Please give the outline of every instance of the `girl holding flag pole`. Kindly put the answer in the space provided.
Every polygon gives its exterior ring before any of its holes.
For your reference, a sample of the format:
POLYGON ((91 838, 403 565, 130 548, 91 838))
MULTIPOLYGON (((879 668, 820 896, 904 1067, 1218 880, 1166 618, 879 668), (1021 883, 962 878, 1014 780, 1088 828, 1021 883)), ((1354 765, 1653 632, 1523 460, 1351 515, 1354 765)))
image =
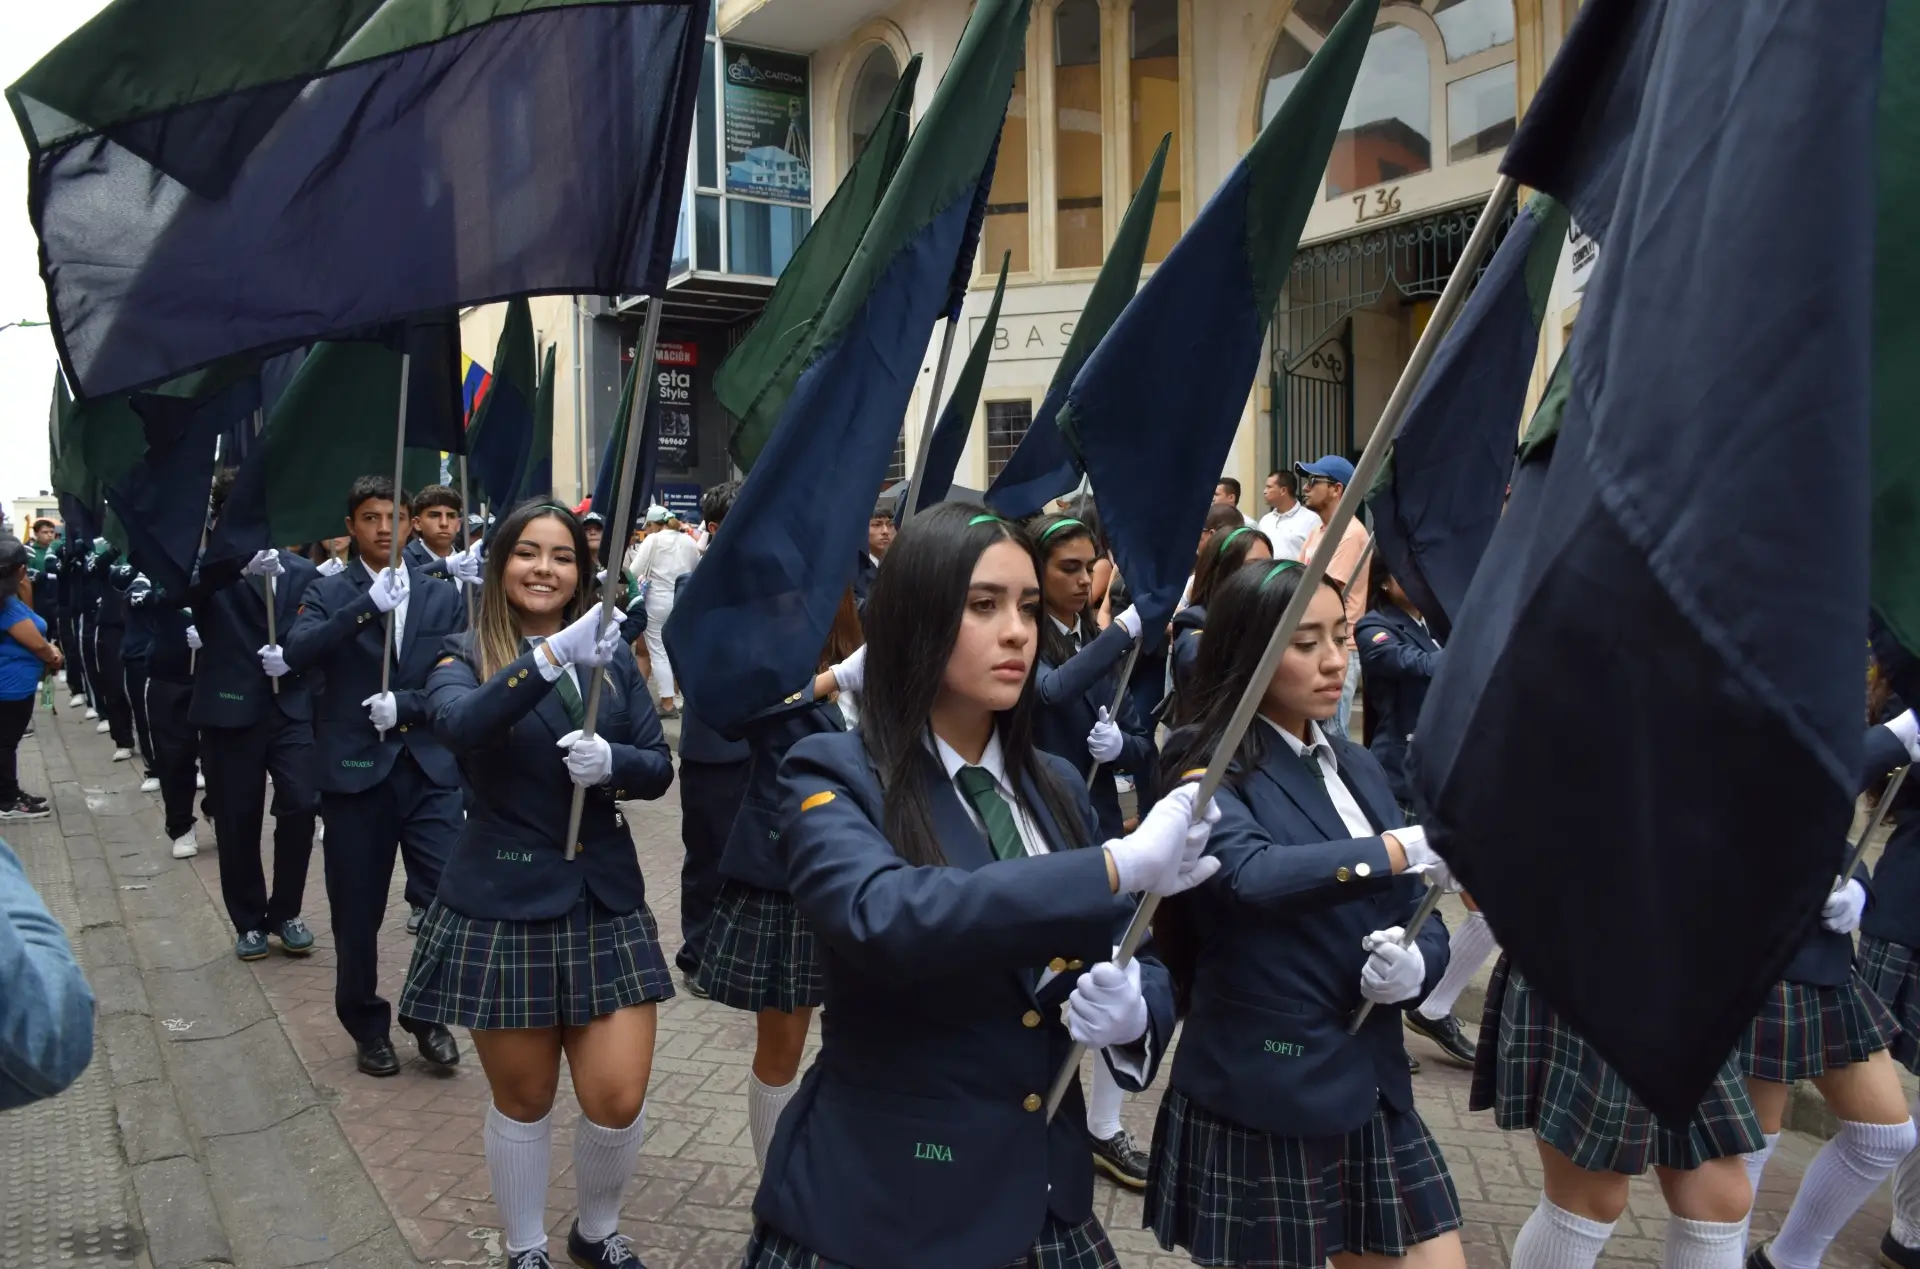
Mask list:
POLYGON ((1092 1169, 1077 1080, 1049 1124, 1044 1089, 1074 1041, 1096 1048, 1128 1088, 1144 1086, 1171 1036, 1171 1001, 1164 972, 1148 959, 1121 970, 1106 961, 1136 891, 1173 894, 1205 880, 1215 866, 1203 857, 1213 809, 1196 824, 1193 785, 1164 797, 1134 834, 1101 844, 1083 780, 1065 761, 1038 752, 1032 739, 1042 602, 1037 557, 1021 530, 976 506, 947 502, 915 516, 893 545, 868 597, 861 730, 806 738, 792 748, 781 773, 782 839, 794 904, 814 930, 827 975, 823 1048, 780 1121, 754 1207, 758 1222, 743 1269, 834 1269, 847 1265, 911 1266, 915 1269, 1106 1269, 1119 1263, 1093 1211, 1092 1169))

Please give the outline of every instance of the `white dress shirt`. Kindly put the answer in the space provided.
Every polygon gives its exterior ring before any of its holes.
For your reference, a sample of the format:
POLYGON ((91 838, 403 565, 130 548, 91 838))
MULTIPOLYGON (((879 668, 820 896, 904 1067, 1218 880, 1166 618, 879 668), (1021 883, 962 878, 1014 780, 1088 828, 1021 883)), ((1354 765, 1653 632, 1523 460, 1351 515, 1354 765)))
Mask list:
POLYGON ((1258 526, 1267 537, 1277 560, 1297 559, 1301 555, 1306 539, 1320 523, 1319 516, 1297 501, 1293 508, 1285 513, 1270 510, 1260 517, 1258 526))
MULTIPOLYGON (((403 643, 405 622, 410 602, 410 594, 392 611, 393 623, 393 655, 397 663, 403 643)), ((369 566, 363 557, 360 562, 364 571, 377 583, 379 574, 369 566)), ((405 567, 404 558, 399 565, 405 567)))
POLYGON ((1310 746, 1293 734, 1261 715, 1261 720, 1276 734, 1282 737, 1296 756, 1304 756, 1311 748, 1325 779, 1326 787, 1335 809, 1346 829, 1357 839, 1378 836, 1356 798, 1340 776, 1334 752, 1317 723, 1309 723, 1314 742, 1310 746))
POLYGON ((1050 847, 1029 816, 1007 778, 1000 740, 996 731, 992 731, 979 763, 969 763, 943 740, 929 732, 933 748, 969 817, 983 833, 987 832, 985 823, 958 782, 958 775, 964 767, 971 765, 985 768, 994 778, 996 790, 1012 811, 1016 828, 1029 857, 1050 853, 1050 847))

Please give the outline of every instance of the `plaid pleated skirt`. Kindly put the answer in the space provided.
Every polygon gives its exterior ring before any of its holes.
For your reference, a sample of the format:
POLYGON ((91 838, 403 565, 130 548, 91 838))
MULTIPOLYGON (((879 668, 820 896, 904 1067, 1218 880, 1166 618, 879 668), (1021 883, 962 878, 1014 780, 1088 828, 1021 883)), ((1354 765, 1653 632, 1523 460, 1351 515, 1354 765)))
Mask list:
POLYGON ((788 893, 762 889, 728 878, 717 898, 696 982, 713 1000, 733 1008, 754 1012, 769 1008, 790 1012, 802 1007, 819 1007, 825 1000, 825 979, 816 951, 815 936, 788 893))
POLYGON ((1735 1054, 1730 1053, 1684 1132, 1663 1128, 1611 1067, 1529 985, 1503 955, 1496 964, 1488 988, 1470 1098, 1470 1110, 1494 1110, 1496 1125, 1505 1130, 1529 1130, 1583 1169, 1641 1175, 1651 1166, 1690 1170, 1712 1159, 1755 1151, 1765 1143, 1735 1054))
POLYGON ((1862 934, 1859 940, 1856 961, 1856 975, 1890 1013, 1897 1029, 1889 1045, 1893 1057, 1910 1071, 1920 1073, 1920 958, 1912 947, 1862 934))
POLYGON ((1781 981, 1772 987, 1736 1050, 1742 1071, 1750 1077, 1779 1085, 1822 1076, 1829 1070, 1865 1061, 1874 1053, 1886 1048, 1899 1029, 1886 1007, 1855 973, 1844 986, 1822 986, 1781 981))
POLYGON ((418 936, 398 1011, 400 1017, 484 1030, 580 1026, 625 1007, 668 999, 674 994, 670 971, 660 946, 655 920, 645 904, 628 914, 615 914, 587 894, 560 918, 531 921, 478 919, 464 916, 435 901, 418 936))
MULTIPOLYGON (((1040 1236, 1028 1253, 1004 1269, 1119 1269, 1120 1263, 1097 1217, 1077 1225, 1068 1225, 1050 1214, 1040 1236)), ((826 1260, 764 1222, 758 1222, 743 1259, 741 1269, 847 1269, 843 1265, 826 1260)))
POLYGON ((1458 1196, 1439 1148, 1417 1112, 1397 1112, 1380 1105, 1365 1126, 1344 1134, 1319 1138, 1281 1138, 1240 1125, 1168 1088, 1156 1124, 1143 1216, 1163 1247, 1185 1247, 1195 1264, 1253 1269, 1322 1269, 1330 1256, 1345 1252, 1404 1256, 1413 1247, 1462 1225, 1458 1196))

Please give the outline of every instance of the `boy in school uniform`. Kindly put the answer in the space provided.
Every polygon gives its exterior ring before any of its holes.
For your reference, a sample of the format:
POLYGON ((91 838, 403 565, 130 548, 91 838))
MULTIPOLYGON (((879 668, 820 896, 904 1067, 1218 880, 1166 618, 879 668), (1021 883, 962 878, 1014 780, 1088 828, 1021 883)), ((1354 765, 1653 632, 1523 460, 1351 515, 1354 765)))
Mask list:
POLYGON ((462 519, 462 504, 459 493, 448 486, 430 485, 416 492, 408 503, 410 531, 407 536, 403 555, 408 568, 450 578, 447 560, 455 553, 462 519))
MULTIPOLYGON (((285 658, 293 672, 317 671, 321 686, 315 700, 315 777, 324 814, 332 828, 322 856, 337 947, 336 1012, 356 1042, 358 1069, 375 1077, 396 1075, 401 1067, 389 1035, 392 1008, 377 992, 377 944, 397 852, 406 859, 411 933, 439 885, 440 873, 462 829, 460 776, 452 754, 433 736, 425 698, 426 679, 445 640, 465 629, 465 610, 456 585, 405 566, 390 567, 407 528, 396 524, 397 501, 389 478, 368 475, 354 482, 347 499, 347 526, 356 554, 344 571, 311 585, 286 641, 285 658), (388 620, 393 621, 393 660, 384 693, 381 680, 388 620)), ((444 1025, 401 1018, 426 1060, 443 1068, 459 1062, 459 1049, 444 1025)))

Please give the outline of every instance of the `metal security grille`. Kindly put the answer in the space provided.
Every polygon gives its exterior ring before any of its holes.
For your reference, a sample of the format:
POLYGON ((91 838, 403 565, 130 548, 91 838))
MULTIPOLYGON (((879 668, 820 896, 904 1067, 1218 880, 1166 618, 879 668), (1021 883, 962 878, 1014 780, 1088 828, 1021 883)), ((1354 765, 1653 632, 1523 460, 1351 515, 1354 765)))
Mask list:
POLYGON ((1030 400, 986 402, 987 432, 987 472, 989 481, 998 477, 1017 448, 1032 422, 1033 406, 1030 400))
POLYGON ((1280 370, 1275 398, 1278 410, 1276 456, 1284 467, 1331 453, 1346 455, 1353 451, 1353 394, 1350 321, 1344 321, 1339 330, 1296 361, 1280 370))

